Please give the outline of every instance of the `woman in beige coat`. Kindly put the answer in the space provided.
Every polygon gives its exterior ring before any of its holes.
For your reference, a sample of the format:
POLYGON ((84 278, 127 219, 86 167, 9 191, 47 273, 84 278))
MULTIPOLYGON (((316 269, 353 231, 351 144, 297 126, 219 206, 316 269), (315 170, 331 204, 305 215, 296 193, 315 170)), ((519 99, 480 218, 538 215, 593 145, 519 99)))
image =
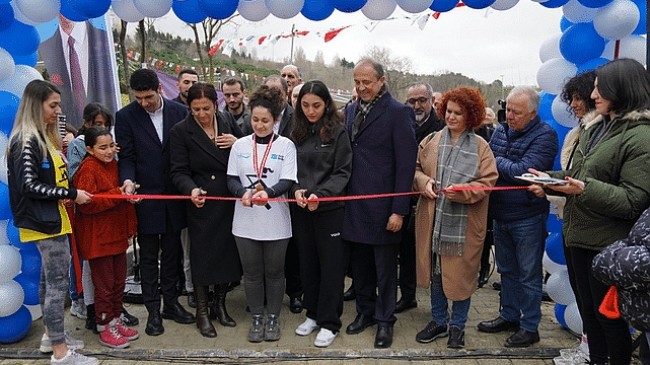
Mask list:
POLYGON ((498 176, 495 159, 487 143, 473 132, 481 123, 485 116, 485 104, 479 91, 473 88, 459 87, 444 94, 438 113, 445 116, 446 127, 439 132, 431 135, 423 140, 419 147, 414 186, 414 190, 422 192, 416 210, 416 240, 417 284, 422 287, 431 287, 432 320, 416 335, 416 342, 427 343, 449 334, 447 348, 464 348, 464 329, 470 304, 470 297, 476 288, 481 255, 486 229, 489 190, 453 190, 457 187, 470 187, 481 188, 494 186, 498 176), (452 300, 451 321, 448 311, 448 300, 452 300))

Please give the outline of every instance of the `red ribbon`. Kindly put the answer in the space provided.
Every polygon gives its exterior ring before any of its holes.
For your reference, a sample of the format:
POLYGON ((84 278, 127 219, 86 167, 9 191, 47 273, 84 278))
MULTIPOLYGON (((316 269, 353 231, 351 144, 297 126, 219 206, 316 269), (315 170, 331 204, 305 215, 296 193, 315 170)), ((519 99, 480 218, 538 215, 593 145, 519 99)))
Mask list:
MULTIPOLYGON (((422 194, 419 192, 400 192, 396 193, 370 194, 326 197, 321 197, 311 201, 323 202, 344 201, 387 198, 422 194)), ((94 194, 92 198, 109 199, 142 199, 165 200, 187 200, 193 198, 188 195, 173 195, 151 194, 121 195, 123 194, 94 194)), ((448 191, 491 191, 520 190, 527 189, 527 186, 498 186, 488 187, 466 186, 457 186, 450 189, 445 189, 437 190, 436 193, 448 191)), ((210 196, 201 196, 207 200, 222 201, 237 201, 242 198, 232 197, 210 196)), ((287 198, 268 198, 264 201, 279 202, 297 202, 297 199, 287 198)))

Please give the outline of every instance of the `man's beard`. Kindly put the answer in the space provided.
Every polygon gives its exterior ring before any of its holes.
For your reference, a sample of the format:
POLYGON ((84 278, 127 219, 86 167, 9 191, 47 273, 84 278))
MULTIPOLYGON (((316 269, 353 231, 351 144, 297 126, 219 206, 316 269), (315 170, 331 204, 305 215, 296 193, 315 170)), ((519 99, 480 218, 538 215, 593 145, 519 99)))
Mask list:
POLYGON ((420 113, 422 114, 415 114, 415 118, 416 122, 420 123, 424 121, 426 119, 427 115, 424 113, 420 113))

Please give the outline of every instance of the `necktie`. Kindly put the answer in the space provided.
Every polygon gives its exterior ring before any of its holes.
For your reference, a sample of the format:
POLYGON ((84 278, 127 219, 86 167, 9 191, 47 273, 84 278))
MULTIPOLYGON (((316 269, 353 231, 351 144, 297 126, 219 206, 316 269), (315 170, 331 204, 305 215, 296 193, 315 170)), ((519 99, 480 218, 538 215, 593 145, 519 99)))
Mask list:
POLYGON ((359 131, 360 130, 362 125, 365 120, 365 114, 360 109, 355 116, 353 120, 352 131, 352 141, 356 140, 356 136, 359 131))
POLYGON ((71 35, 68 39, 69 51, 70 73, 71 80, 72 84, 72 91, 76 107, 82 115, 85 104, 85 93, 79 58, 74 48, 75 40, 71 35))

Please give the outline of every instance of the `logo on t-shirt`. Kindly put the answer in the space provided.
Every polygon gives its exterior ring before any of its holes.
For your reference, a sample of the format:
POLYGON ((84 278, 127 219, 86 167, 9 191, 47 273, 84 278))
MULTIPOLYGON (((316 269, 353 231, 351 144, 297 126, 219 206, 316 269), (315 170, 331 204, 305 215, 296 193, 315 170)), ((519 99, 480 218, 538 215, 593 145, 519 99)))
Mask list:
POLYGON ((276 154, 271 154, 270 157, 272 159, 282 161, 284 160, 284 155, 276 154))

